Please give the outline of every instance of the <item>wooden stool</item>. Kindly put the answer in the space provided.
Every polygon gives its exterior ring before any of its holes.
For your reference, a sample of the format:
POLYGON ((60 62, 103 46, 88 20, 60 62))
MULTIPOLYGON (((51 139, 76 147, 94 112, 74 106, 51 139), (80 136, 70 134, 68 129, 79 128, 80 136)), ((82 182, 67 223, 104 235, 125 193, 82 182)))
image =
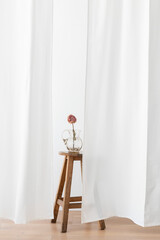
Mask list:
MULTIPOLYGON (((72 197, 70 197, 71 187, 72 178, 73 166, 74 161, 80 161, 81 165, 81 172, 82 170, 82 154, 78 153, 64 152, 59 152, 59 154, 65 156, 64 162, 61 174, 59 185, 55 201, 54 208, 54 219, 51 220, 51 223, 56 223, 56 222, 58 215, 59 210, 59 206, 62 206, 63 210, 62 215, 62 225, 61 232, 64 233, 67 231, 68 215, 69 209, 77 208, 81 208, 82 202, 81 204, 82 198, 82 196, 72 197), (64 185, 65 185, 64 195, 64 199, 62 196, 64 185)), ((105 224, 104 220, 100 220, 99 223, 101 231, 105 229, 105 224)))

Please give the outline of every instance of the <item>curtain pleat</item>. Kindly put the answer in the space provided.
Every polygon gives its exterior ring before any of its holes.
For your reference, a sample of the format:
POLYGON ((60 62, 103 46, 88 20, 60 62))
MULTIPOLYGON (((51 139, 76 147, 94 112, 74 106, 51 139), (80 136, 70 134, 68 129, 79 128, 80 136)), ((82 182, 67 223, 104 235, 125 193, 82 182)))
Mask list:
POLYGON ((51 177, 52 165, 52 75, 51 77, 52 60, 52 0, 23 0, 8 0, 0 2, 0 64, 1 68, 0 73, 0 218, 8 218, 18 223, 25 223, 28 221, 37 219, 52 218, 53 193, 51 177))
POLYGON ((85 114, 84 161, 84 175, 82 222, 88 222, 103 219, 114 216, 126 217, 131 219, 136 223, 142 226, 160 225, 160 189, 159 184, 160 154, 159 147, 160 139, 159 135, 160 123, 159 118, 160 114, 159 83, 160 72, 159 67, 160 46, 159 39, 160 34, 159 23, 159 19, 160 5, 159 1, 150 0, 89 0, 88 11, 88 38, 87 61, 86 91, 85 114))

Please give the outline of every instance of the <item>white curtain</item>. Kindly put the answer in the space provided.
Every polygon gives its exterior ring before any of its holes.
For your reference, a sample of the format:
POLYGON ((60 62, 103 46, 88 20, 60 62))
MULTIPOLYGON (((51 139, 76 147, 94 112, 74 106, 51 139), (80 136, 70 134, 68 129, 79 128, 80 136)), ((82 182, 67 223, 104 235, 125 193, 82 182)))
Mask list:
POLYGON ((5 0, 0 2, 0 218, 8 218, 18 223, 24 223, 31 220, 46 218, 52 218, 52 208, 53 202, 51 174, 52 166, 52 91, 51 75, 52 41, 52 0, 5 0))
POLYGON ((126 217, 131 219, 136 223, 143 226, 160 225, 160 69, 159 65, 160 59, 160 0, 89 0, 87 66, 86 89, 85 122, 84 165, 83 207, 82 216, 82 221, 85 222, 93 221, 114 216, 126 217))

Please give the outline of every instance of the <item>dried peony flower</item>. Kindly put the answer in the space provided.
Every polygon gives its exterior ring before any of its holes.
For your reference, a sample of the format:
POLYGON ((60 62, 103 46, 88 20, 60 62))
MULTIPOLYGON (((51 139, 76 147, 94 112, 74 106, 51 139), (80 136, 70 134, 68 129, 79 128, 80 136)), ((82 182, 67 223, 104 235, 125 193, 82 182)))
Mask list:
POLYGON ((75 116, 73 115, 69 115, 67 119, 70 124, 72 124, 76 123, 77 120, 75 116))

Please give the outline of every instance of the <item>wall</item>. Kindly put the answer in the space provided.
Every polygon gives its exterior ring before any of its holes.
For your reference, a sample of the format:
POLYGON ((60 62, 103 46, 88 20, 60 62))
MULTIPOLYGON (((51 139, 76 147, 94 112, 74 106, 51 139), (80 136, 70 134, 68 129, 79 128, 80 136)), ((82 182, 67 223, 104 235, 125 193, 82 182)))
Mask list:
MULTIPOLYGON (((53 120, 54 128, 54 188, 56 192, 63 161, 63 157, 58 155, 59 150, 65 150, 64 144, 61 138, 61 134, 63 130, 71 127, 67 121, 67 116, 70 114, 74 114, 78 120, 76 126, 76 128, 83 130, 84 106, 85 75, 86 60, 87 18, 87 0, 54 0, 53 36, 53 96, 54 122, 53 120)), ((80 169, 79 162, 76 162, 74 168, 74 172, 72 188, 72 194, 77 195, 81 194, 81 188, 80 169)))

